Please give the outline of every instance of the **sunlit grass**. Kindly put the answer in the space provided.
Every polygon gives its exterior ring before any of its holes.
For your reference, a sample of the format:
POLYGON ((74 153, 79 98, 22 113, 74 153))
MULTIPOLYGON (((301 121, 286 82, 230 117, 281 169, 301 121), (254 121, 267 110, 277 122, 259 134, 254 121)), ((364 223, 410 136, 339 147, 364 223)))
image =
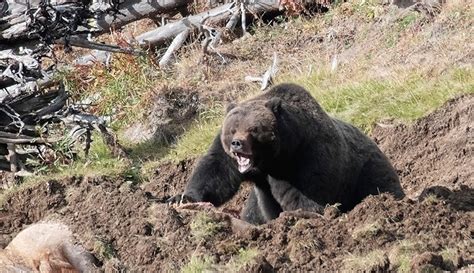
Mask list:
POLYGON ((370 132, 375 122, 386 119, 392 119, 404 122, 410 122, 427 114, 440 106, 449 99, 459 94, 474 92, 474 77, 471 70, 463 69, 454 69, 439 78, 430 78, 419 75, 411 75, 407 77, 391 78, 384 80, 376 80, 370 79, 362 81, 357 81, 348 79, 346 83, 330 85, 321 80, 320 72, 308 77, 304 76, 293 79, 288 78, 288 81, 297 83, 306 87, 327 112, 338 118, 353 124, 367 133, 370 132))
POLYGON ((151 99, 159 83, 166 82, 166 78, 159 68, 155 65, 151 58, 130 56, 118 54, 116 55, 108 68, 99 64, 87 67, 77 67, 73 70, 69 71, 63 71, 61 78, 71 92, 73 97, 77 100, 84 100, 91 103, 91 110, 98 115, 111 117, 111 126, 117 129, 141 116, 143 112, 152 101, 151 99))

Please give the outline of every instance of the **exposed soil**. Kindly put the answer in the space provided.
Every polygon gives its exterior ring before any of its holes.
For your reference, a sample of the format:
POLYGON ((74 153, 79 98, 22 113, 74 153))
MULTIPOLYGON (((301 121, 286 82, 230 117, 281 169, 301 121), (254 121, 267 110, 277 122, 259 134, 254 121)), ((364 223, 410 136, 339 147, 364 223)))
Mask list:
POLYGON ((434 185, 444 186, 450 188, 456 188, 463 184, 474 188, 474 174, 473 170, 474 162, 474 96, 466 95, 447 102, 444 107, 417 121, 409 126, 401 124, 400 125, 378 126, 373 130, 373 137, 379 146, 390 158, 398 172, 405 190, 412 197, 417 196, 425 188, 434 185))
POLYGON ((96 256, 99 268, 108 272, 124 269, 141 272, 177 271, 188 263, 192 256, 209 256, 216 270, 226 270, 238 254, 240 249, 256 249, 259 255, 240 271, 259 272, 297 270, 332 271, 344 269, 353 270, 382 271, 395 270, 400 263, 401 256, 408 255, 409 266, 414 270, 428 268, 452 270, 474 263, 473 218, 474 199, 473 162, 473 114, 474 95, 467 95, 448 102, 440 109, 411 125, 380 126, 374 130, 373 137, 390 157, 409 196, 400 202, 386 195, 368 197, 349 213, 338 215, 333 207, 328 207, 324 217, 310 217, 306 219, 289 215, 262 226, 236 228, 222 211, 235 215, 241 208, 248 193, 249 185, 244 185, 242 190, 233 200, 217 210, 204 209, 214 222, 222 222, 216 234, 201 240, 194 237, 190 223, 202 214, 198 210, 174 208, 162 203, 169 197, 182 191, 191 173, 195 160, 184 161, 178 164, 164 164, 156 170, 154 182, 139 187, 118 177, 79 177, 39 184, 9 197, 0 213, 0 246, 4 247, 26 225, 43 220, 58 220, 70 226, 78 242, 96 256), (350 262, 353 257, 372 257, 375 252, 378 256, 362 266, 350 262), (411 245, 411 252, 405 254, 407 245, 411 245), (424 190, 422 197, 417 195, 424 190))

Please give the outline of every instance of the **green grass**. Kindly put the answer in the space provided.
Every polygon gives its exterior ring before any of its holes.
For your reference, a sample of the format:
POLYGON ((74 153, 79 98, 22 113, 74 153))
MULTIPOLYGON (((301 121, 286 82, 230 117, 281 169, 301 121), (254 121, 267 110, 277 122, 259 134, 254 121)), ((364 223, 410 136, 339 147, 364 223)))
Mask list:
POLYGON ((352 233, 352 238, 357 241, 364 239, 370 238, 376 236, 382 229, 382 225, 380 220, 378 220, 367 224, 365 224, 354 229, 352 233))
POLYGON ((82 67, 77 68, 73 71, 63 71, 60 78, 63 80, 75 99, 85 99, 92 100, 93 105, 92 108, 93 112, 101 116, 112 116, 111 125, 114 129, 118 129, 129 123, 142 115, 146 105, 150 102, 157 84, 166 81, 160 69, 156 67, 151 58, 122 55, 115 55, 110 70, 100 65, 94 65, 88 68, 82 67))
POLYGON ((191 235, 199 242, 203 240, 206 240, 210 238, 215 235, 224 228, 225 228, 225 224, 217 221, 204 212, 199 212, 193 219, 190 225, 191 231, 191 235))
POLYGON ((213 263, 211 258, 207 256, 201 257, 192 256, 190 260, 181 270, 182 273, 198 273, 210 271, 213 269, 213 263))
POLYGON ((300 84, 306 87, 311 93, 322 105, 325 110, 334 116, 353 124, 369 134, 375 122, 386 119, 394 119, 402 122, 409 123, 436 109, 449 99, 463 93, 474 93, 474 76, 471 69, 453 69, 438 78, 431 78, 420 75, 412 74, 406 77, 391 78, 383 80, 375 80, 371 79, 359 81, 351 80, 344 81, 340 83, 336 82, 332 84, 326 80, 326 75, 330 82, 335 76, 331 76, 326 72, 317 72, 312 75, 294 78, 284 77, 279 81, 288 81, 300 84))
POLYGON ((199 114, 199 117, 196 121, 178 140, 174 145, 170 147, 168 153, 163 160, 168 161, 174 161, 176 162, 184 159, 201 155, 207 150, 219 131, 225 112, 223 105, 217 104, 214 106, 199 114))
POLYGON ((212 258, 206 255, 198 257, 193 255, 190 260, 181 270, 181 272, 186 273, 216 272, 237 272, 247 265, 251 263, 257 257, 259 253, 257 249, 252 248, 248 249, 244 249, 240 248, 237 255, 232 256, 230 260, 226 264, 222 265, 218 265, 213 263, 212 258))
POLYGON ((403 17, 398 21, 398 28, 401 32, 402 31, 406 29, 412 25, 414 23, 415 23, 420 16, 420 15, 418 12, 412 11, 410 12, 409 12, 403 17))
POLYGON ((374 250, 362 255, 357 255, 351 254, 345 257, 343 261, 343 266, 344 270, 347 270, 353 272, 366 272, 377 271, 376 268, 383 268, 386 261, 385 258, 385 253, 381 250, 374 250))
POLYGON ((108 260, 113 258, 116 257, 116 251, 113 246, 111 242, 108 241, 103 239, 97 238, 95 242, 94 243, 94 250, 92 251, 98 255, 100 259, 105 260, 103 259, 108 260))
POLYGON ((130 172, 128 163, 123 159, 113 156, 109 148, 98 134, 94 134, 88 157, 86 158, 84 153, 80 152, 77 159, 70 163, 65 164, 61 163, 53 164, 52 166, 48 166, 47 172, 41 173, 37 176, 26 178, 26 182, 33 180, 40 180, 57 179, 65 177, 87 175, 91 176, 96 175, 109 175, 125 173, 126 174, 130 172))
POLYGON ((235 256, 232 257, 225 267, 226 270, 223 270, 223 272, 239 272, 242 268, 248 264, 249 264, 257 257, 259 253, 257 249, 253 248, 249 248, 251 249, 239 249, 239 253, 235 256))
POLYGON ((422 243, 408 240, 402 240, 390 250, 389 254, 389 258, 392 268, 396 269, 397 272, 405 273, 406 272, 411 272, 411 261, 414 256, 420 253, 424 250, 422 243))

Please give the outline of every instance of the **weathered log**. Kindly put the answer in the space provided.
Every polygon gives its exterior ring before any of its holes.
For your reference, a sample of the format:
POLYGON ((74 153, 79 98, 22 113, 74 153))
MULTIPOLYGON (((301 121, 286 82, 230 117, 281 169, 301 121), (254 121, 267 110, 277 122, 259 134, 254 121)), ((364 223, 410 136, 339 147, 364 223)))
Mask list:
MULTIPOLYGON (((190 0, 136 0, 126 1, 118 6, 119 10, 109 12, 106 10, 112 8, 108 5, 98 6, 92 6, 88 9, 82 5, 81 1, 77 0, 71 1, 50 1, 53 8, 60 12, 65 12, 81 14, 91 13, 91 17, 82 19, 89 19, 88 23, 92 25, 90 29, 80 26, 76 30, 83 32, 89 31, 99 34, 104 33, 113 28, 116 29, 134 21, 162 13, 166 13, 180 9, 193 2, 190 0)), ((40 0, 34 0, 30 1, 30 5, 20 3, 16 0, 7 0, 7 5, 9 6, 8 15, 0 19, 0 41, 7 41, 11 42, 20 39, 27 40, 33 38, 39 38, 37 33, 32 32, 29 27, 30 19, 27 13, 28 9, 35 10, 39 7, 40 0)))
POLYGON ((7 148, 9 152, 8 157, 10 165, 10 171, 16 173, 18 170, 17 166, 18 168, 17 155, 15 149, 15 145, 11 143, 7 143, 7 148))
POLYGON ((171 23, 167 24, 156 29, 142 34, 136 37, 138 43, 143 47, 153 46, 157 46, 169 41, 175 38, 179 34, 185 30, 191 27, 198 27, 204 19, 209 18, 207 22, 222 22, 228 19, 231 14, 230 10, 234 5, 234 3, 229 3, 199 14, 186 17, 181 20, 171 23))
POLYGON ((34 137, 23 135, 19 135, 0 131, 0 143, 7 144, 38 144, 53 143, 59 140, 59 138, 42 138, 34 137))
MULTIPOLYGON (((235 3, 229 3, 195 15, 189 16, 179 21, 167 24, 156 29, 140 35, 137 38, 138 43, 142 46, 157 46, 165 43, 171 40, 191 25, 198 27, 203 20, 207 18, 206 23, 209 24, 221 24, 228 21, 233 16, 231 10, 235 5, 235 3)), ((275 11, 280 8, 279 1, 269 0, 256 0, 258 1, 253 1, 244 6, 249 13, 260 14, 264 12, 275 11)))
POLYGON ((168 67, 169 64, 172 56, 184 43, 188 37, 190 32, 189 29, 185 29, 185 30, 176 36, 171 44, 159 62, 159 64, 160 68, 164 69, 164 68, 168 67))
POLYGON ((126 1, 120 5, 120 11, 115 15, 106 14, 96 19, 96 32, 104 33, 105 32, 112 28, 119 28, 134 21, 162 13, 166 13, 180 9, 193 2, 192 0, 145 0, 147 1, 139 0, 134 0, 130 1, 126 1))
POLYGON ((117 46, 94 42, 90 41, 85 38, 82 38, 77 36, 73 36, 68 38, 67 39, 63 38, 56 40, 55 43, 60 44, 68 45, 78 47, 103 51, 118 53, 122 53, 129 54, 138 55, 142 53, 142 51, 136 50, 132 48, 125 48, 117 46))

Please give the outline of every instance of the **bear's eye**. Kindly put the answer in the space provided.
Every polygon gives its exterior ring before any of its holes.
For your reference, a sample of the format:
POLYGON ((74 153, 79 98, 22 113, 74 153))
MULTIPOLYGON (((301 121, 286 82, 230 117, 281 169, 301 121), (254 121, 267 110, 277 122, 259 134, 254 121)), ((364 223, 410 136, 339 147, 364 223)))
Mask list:
POLYGON ((236 133, 236 129, 234 128, 232 129, 231 130, 231 134, 235 134, 236 133))

